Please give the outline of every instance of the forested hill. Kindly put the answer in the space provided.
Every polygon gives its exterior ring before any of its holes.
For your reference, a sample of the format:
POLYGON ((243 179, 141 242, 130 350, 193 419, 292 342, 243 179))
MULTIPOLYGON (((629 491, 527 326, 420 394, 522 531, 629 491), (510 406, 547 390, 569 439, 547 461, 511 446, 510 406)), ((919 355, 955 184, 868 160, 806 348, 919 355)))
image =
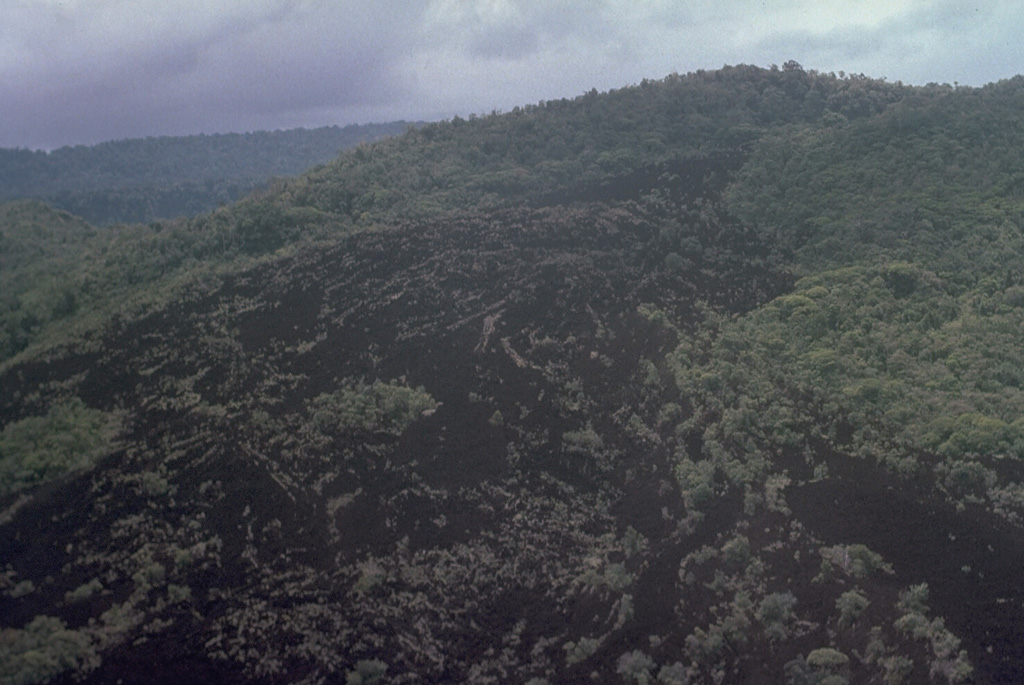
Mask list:
POLYGON ((180 681, 284 683, 829 683, 1018 683, 1024 680, 1024 194, 1024 77, 976 88, 910 85, 809 71, 789 62, 781 68, 726 67, 421 127, 344 153, 329 163, 206 215, 102 229, 34 200, 0 206, 0 627, 0 683, 180 681))
POLYGON ((310 129, 119 140, 91 146, 68 146, 48 152, 19 149, 0 149, 0 202, 23 198, 36 198, 100 224, 141 222, 200 213, 234 201, 276 177, 294 175, 335 158, 341 150, 404 132, 411 124, 401 121, 382 124, 335 126, 310 129))

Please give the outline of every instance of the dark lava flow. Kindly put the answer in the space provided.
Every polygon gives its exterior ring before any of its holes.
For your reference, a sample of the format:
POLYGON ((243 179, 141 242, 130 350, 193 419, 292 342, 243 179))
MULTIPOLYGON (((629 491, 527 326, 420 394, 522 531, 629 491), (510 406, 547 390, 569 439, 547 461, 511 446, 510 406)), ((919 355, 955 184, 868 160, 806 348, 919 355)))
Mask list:
POLYGON ((963 642, 975 667, 977 683, 1020 683, 1024 677, 1024 535, 977 506, 959 514, 934 493, 885 473, 883 469, 865 461, 830 459, 830 469, 839 476, 789 489, 786 495, 793 512, 826 544, 860 543, 879 553, 892 565, 897 577, 906 585, 925 581, 929 588, 929 606, 963 642))

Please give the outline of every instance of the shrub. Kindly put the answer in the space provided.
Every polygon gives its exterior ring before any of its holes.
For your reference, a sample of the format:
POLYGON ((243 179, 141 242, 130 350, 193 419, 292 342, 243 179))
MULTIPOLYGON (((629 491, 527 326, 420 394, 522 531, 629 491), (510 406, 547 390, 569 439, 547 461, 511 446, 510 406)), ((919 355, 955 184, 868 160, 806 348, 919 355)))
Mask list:
POLYGON ((169 602, 173 604, 190 601, 191 597, 191 589, 188 585, 168 584, 167 589, 167 594, 169 602))
POLYGON ((921 584, 909 586, 906 590, 899 593, 898 607, 903 611, 907 613, 926 613, 928 609, 927 601, 929 596, 929 589, 927 583, 921 583, 921 584))
POLYGON ((346 685, 370 685, 380 682, 388 670, 388 666, 385 662, 374 659, 372 660, 361 660, 357 662, 355 669, 348 672, 346 676, 346 685))
POLYGON ((600 640, 586 637, 583 637, 577 642, 570 641, 563 645, 563 649, 566 653, 566 665, 572 666, 585 660, 595 653, 600 645, 600 640))
POLYGON ((850 659, 844 654, 833 648, 825 647, 813 650, 806 658, 801 656, 785 664, 785 670, 788 685, 848 685, 849 681, 847 674, 850 659))
POLYGON ((788 626, 794 618, 794 608, 797 602, 796 597, 789 591, 782 593, 772 593, 765 596, 760 603, 757 610, 757 617, 764 627, 766 636, 773 641, 786 639, 789 635, 788 626))
POLYGON ((686 685, 690 682, 686 667, 681 662, 676 662, 672 664, 664 666, 659 670, 657 681, 660 685, 686 685))
POLYGON ((645 685, 652 682, 651 670, 657 665, 650 657, 640 650, 635 650, 621 655, 617 663, 617 671, 622 677, 624 682, 645 685))
POLYGON ((723 545, 721 551, 723 560, 728 564, 732 566, 745 567, 750 557, 750 546, 748 538, 742 535, 736 535, 723 545))
POLYGON ((715 478, 716 468, 714 464, 706 460, 695 462, 685 456, 675 465, 675 476, 687 508, 695 508, 715 494, 715 478))
POLYGON ((95 647, 90 637, 83 632, 68 629, 63 621, 54 617, 41 615, 35 617, 23 630, 4 629, 0 634, 0 683, 7 685, 26 685, 43 682, 69 671, 94 667, 98 662, 95 647))
POLYGON ((593 589, 606 588, 614 592, 619 592, 633 583, 633 577, 622 563, 609 563, 603 568, 603 573, 599 573, 595 570, 591 569, 582 574, 580 578, 585 585, 593 589))
POLYGON ((568 431, 563 434, 563 443, 565 448, 568 452, 575 453, 593 454, 603 449, 604 445, 603 440, 597 432, 593 429, 592 425, 588 423, 583 429, 575 431, 568 431))
POLYGON ((91 597, 97 592, 103 589, 101 581, 97 578, 93 578, 88 582, 81 585, 74 590, 65 593, 65 602, 76 602, 83 601, 91 597))
POLYGON ((832 569, 837 567, 848 575, 857 578, 865 578, 878 571, 888 574, 893 574, 892 566, 884 561, 883 557, 862 544, 838 545, 831 547, 824 547, 819 550, 822 558, 822 576, 827 575, 832 569))
POLYGON ((387 432, 397 435, 425 413, 435 410, 439 404, 421 387, 411 388, 393 380, 387 383, 376 381, 370 384, 350 380, 333 393, 323 393, 309 402, 308 409, 312 428, 321 434, 344 433, 355 431, 387 432))
POLYGON ((9 424, 0 433, 0 496, 57 479, 71 472, 86 470, 111 449, 111 444, 121 425, 120 415, 88 408, 78 397, 69 401, 52 406, 46 415, 26 418, 9 424))
POLYGON ((850 590, 842 594, 836 601, 836 608, 840 615, 838 621, 840 626, 848 627, 853 625, 868 606, 870 601, 866 597, 855 590, 850 590))
POLYGON ((813 650, 807 657, 807 664, 813 668, 824 670, 834 670, 842 668, 849 664, 849 658, 844 654, 833 648, 826 647, 813 650))

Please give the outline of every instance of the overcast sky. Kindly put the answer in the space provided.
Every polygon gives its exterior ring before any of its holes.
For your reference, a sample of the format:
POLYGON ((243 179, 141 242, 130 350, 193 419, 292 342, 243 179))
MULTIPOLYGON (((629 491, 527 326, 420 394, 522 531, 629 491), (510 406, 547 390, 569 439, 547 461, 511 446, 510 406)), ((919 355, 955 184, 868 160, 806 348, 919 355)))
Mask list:
POLYGON ((980 85, 1024 72, 1024 1, 1004 0, 598 0, 0 0, 0 147, 42 148, 132 137, 244 131, 410 119, 436 119, 487 112, 636 83, 643 79, 743 63, 766 66, 796 59, 807 69, 865 74, 915 84, 938 82, 980 85))

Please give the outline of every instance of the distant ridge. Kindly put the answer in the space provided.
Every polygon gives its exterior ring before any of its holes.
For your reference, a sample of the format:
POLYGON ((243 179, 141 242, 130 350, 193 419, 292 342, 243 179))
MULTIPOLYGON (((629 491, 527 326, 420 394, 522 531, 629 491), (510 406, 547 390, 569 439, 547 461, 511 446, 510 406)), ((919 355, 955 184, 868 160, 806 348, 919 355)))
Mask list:
POLYGON ((95 224, 136 223, 196 214, 234 201, 265 184, 272 177, 296 175, 315 165, 326 163, 344 149, 404 132, 413 124, 404 120, 386 123, 224 134, 152 137, 111 141, 89 146, 65 146, 49 152, 20 149, 0 149, 0 202, 29 198, 37 198, 78 215, 95 224))

